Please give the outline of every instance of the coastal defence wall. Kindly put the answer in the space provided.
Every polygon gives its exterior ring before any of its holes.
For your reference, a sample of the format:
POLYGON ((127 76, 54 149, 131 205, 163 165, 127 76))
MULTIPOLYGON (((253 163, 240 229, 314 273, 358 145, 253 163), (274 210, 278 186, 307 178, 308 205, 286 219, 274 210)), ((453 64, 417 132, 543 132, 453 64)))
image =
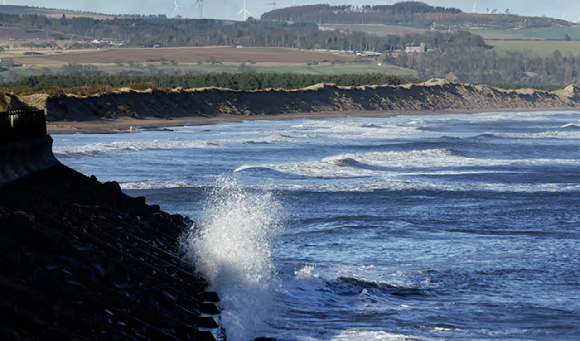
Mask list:
POLYGON ((53 141, 51 137, 47 135, 44 111, 40 110, 33 111, 29 110, 20 110, 0 113, 0 186, 5 184, 59 164, 52 152, 52 145, 53 141))
POLYGON ((107 94, 85 97, 66 95, 55 97, 20 97, 23 102, 46 110, 47 118, 50 122, 107 120, 129 118, 219 117, 225 115, 243 116, 322 112, 359 111, 371 110, 392 111, 473 110, 575 108, 580 107, 580 88, 571 85, 561 90, 550 92, 530 89, 514 90, 504 90, 483 85, 475 85, 456 83, 445 80, 435 79, 419 84, 410 84, 395 86, 386 85, 354 87, 341 87, 330 84, 321 84, 298 90, 280 90, 240 91, 216 88, 133 91, 127 89, 107 94))
POLYGON ((44 111, 23 110, 0 113, 0 232, 3 236, 0 257, 0 340, 168 340, 187 340, 210 341, 225 339, 223 330, 219 326, 219 298, 216 293, 207 291, 209 284, 196 273, 192 265, 182 259, 179 243, 181 235, 196 229, 190 218, 161 212, 159 205, 148 205, 145 198, 126 196, 117 182, 100 183, 94 176, 88 177, 58 162, 52 152, 52 138, 47 134, 44 111))

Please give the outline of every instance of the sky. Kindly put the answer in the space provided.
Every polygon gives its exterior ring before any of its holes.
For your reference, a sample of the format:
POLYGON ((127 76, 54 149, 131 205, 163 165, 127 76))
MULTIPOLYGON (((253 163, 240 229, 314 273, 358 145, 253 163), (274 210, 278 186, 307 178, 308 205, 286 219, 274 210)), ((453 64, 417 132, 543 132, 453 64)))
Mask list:
MULTIPOLYGON (((166 14, 172 17, 175 6, 173 0, 32 0, 0 0, 0 6, 4 1, 8 5, 23 5, 62 9, 85 10, 102 13, 119 14, 123 13, 142 14, 166 14)), ((576 21, 580 18, 580 0, 477 0, 475 4, 476 12, 485 13, 487 9, 494 8, 503 13, 507 10, 513 14, 533 16, 546 16, 560 19, 565 15, 565 20, 576 21)), ((400 1, 383 0, 250 0, 246 0, 246 8, 252 16, 259 18, 261 14, 272 9, 271 2, 276 1, 276 8, 288 7, 294 3, 298 5, 326 4, 337 5, 370 5, 393 4, 400 1)), ((242 9, 244 0, 203 0, 203 12, 205 18, 230 19, 243 19, 243 14, 235 15, 242 9)), ((458 8, 465 12, 473 12, 474 0, 423 0, 429 4, 435 6, 453 7, 458 8)), ((185 18, 199 18, 199 9, 195 4, 196 0, 175 0, 181 7, 178 12, 185 18)))

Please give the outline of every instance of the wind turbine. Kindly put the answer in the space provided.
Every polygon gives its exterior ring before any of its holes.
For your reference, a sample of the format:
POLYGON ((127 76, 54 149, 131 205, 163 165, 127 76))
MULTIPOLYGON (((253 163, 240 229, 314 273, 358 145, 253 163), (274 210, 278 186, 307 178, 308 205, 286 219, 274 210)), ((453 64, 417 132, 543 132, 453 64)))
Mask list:
POLYGON ((200 14, 200 19, 203 19, 203 1, 205 0, 197 0, 195 6, 196 4, 199 8, 200 14))
POLYGON ((474 1, 473 12, 474 14, 476 11, 476 1, 474 1))
POLYGON ((561 20, 565 20, 566 13, 564 13, 561 20))
POLYGON ((276 0, 274 0, 270 3, 266 3, 269 5, 272 5, 273 6, 273 10, 277 9, 276 8, 276 0))
POLYGON ((251 15, 251 14, 246 8, 246 1, 244 0, 243 3, 243 9, 239 11, 236 15, 243 14, 244 18, 244 21, 248 20, 247 19, 247 15, 251 15))
POLYGON ((179 15, 179 8, 181 8, 184 6, 180 6, 177 4, 177 0, 174 0, 175 7, 174 12, 174 16, 175 14, 176 18, 177 18, 181 17, 179 15))

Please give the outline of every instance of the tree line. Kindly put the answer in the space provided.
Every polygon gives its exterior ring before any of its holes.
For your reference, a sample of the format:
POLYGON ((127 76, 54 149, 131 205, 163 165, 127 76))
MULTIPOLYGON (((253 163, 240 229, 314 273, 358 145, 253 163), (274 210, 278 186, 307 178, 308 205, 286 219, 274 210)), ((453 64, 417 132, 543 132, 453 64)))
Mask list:
POLYGON ((74 93, 83 89, 89 91, 91 87, 102 90, 105 85, 110 90, 123 87, 156 89, 160 88, 171 89, 181 88, 186 89, 214 87, 248 91, 253 90, 276 89, 299 89, 321 83, 334 84, 341 86, 386 85, 398 85, 411 82, 418 82, 418 80, 382 74, 347 74, 325 75, 274 73, 213 73, 215 74, 168 76, 133 76, 125 75, 103 76, 47 75, 27 77, 16 81, 2 84, 1 91, 9 91, 17 94, 48 93, 53 95, 56 93, 74 93), (65 90, 79 88, 71 92, 65 90))
MULTIPOLYGON (((42 29, 54 36, 69 37, 73 36, 105 39, 112 41, 123 41, 123 47, 163 47, 225 45, 234 46, 287 47, 309 49, 322 49, 382 52, 386 50, 399 49, 410 43, 427 42, 429 48, 443 48, 456 44, 465 44, 469 46, 483 46, 484 42, 481 37, 467 33, 429 32, 419 35, 390 36, 386 37, 370 35, 360 32, 321 31, 316 23, 312 22, 289 23, 258 20, 251 18, 244 22, 227 22, 211 19, 162 19, 118 18, 110 20, 97 20, 89 18, 68 18, 64 16, 59 19, 50 18, 40 15, 12 15, 0 13, 0 24, 31 29, 42 29)), ((81 43, 73 43, 69 47, 83 47, 81 43)))
POLYGON ((580 84, 580 55, 563 55, 560 51, 556 51, 551 55, 543 57, 524 51, 508 51, 501 53, 483 48, 465 48, 459 46, 424 54, 399 54, 395 56, 389 54, 385 55, 385 61, 394 65, 417 70, 421 78, 445 77, 464 82, 487 83, 549 84, 559 84, 563 85, 580 84))

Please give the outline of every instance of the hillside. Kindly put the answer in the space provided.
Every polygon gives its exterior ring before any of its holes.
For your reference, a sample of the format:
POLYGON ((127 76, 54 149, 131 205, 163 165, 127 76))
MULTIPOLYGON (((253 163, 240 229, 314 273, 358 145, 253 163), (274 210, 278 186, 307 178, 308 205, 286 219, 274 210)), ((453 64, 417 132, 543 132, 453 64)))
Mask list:
POLYGON ((69 18, 75 17, 79 18, 108 19, 113 19, 115 15, 88 12, 68 10, 60 9, 54 9, 35 7, 30 6, 8 5, 0 5, 0 13, 20 15, 42 15, 53 18, 60 18, 64 15, 69 18))
POLYGON ((509 14, 490 14, 464 13, 458 9, 431 6, 421 2, 409 1, 390 5, 379 5, 375 6, 365 5, 339 5, 335 6, 327 5, 316 5, 289 7, 273 10, 262 15, 261 19, 266 21, 316 23, 320 25, 331 24, 371 24, 398 25, 426 29, 452 30, 457 29, 522 29, 543 27, 572 26, 571 22, 551 18, 537 17, 528 17, 509 14))

